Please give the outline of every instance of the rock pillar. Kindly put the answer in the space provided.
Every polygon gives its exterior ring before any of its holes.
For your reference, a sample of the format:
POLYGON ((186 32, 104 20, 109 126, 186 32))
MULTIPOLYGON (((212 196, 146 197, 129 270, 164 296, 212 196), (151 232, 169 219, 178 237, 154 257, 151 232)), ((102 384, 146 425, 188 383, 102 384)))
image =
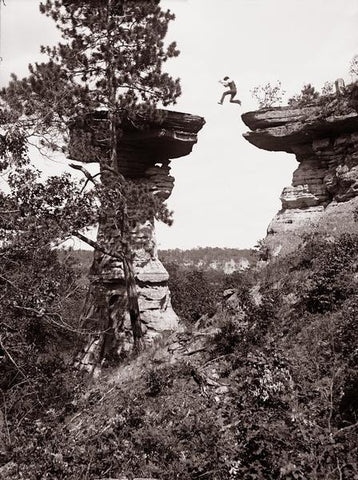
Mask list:
MULTIPOLYGON (((163 120, 146 125, 135 126, 129 123, 121 125, 122 133, 118 140, 118 154, 119 170, 126 178, 136 182, 145 183, 163 202, 169 197, 174 186, 174 179, 170 174, 170 163, 172 159, 188 155, 197 141, 197 134, 204 124, 203 118, 187 114, 167 111, 163 120)), ((134 266, 139 299, 139 304, 145 341, 149 342, 166 330, 175 331, 180 329, 178 317, 172 309, 168 284, 168 273, 158 258, 154 220, 148 213, 147 221, 142 225, 138 225, 133 234, 133 242, 135 246, 134 266)), ((105 155, 108 150, 108 125, 105 112, 96 112, 93 116, 73 127, 70 148, 71 159, 87 163, 99 161, 101 155, 105 155), (85 145, 89 141, 94 148, 92 157, 84 156, 85 145)), ((100 283, 104 288, 104 299, 110 303, 113 299, 122 299, 125 305, 125 286, 121 262, 106 256, 96 251, 91 271, 91 281, 100 283)), ((125 317, 124 324, 119 325, 117 335, 130 339, 130 319, 125 317)), ((101 225, 99 225, 99 235, 101 235, 101 225)))

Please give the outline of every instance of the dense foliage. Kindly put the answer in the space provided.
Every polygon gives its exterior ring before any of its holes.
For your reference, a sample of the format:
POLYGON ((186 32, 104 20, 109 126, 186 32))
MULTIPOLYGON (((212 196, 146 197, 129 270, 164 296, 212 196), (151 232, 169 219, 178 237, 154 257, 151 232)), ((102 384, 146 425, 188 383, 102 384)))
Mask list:
MULTIPOLYGON (((62 41, 56 47, 42 46, 42 52, 47 58, 46 62, 29 66, 30 76, 19 80, 14 74, 7 88, 3 89, 1 97, 17 117, 17 122, 32 133, 41 136, 41 143, 52 149, 68 149, 67 138, 69 122, 98 110, 104 110, 115 116, 116 123, 120 125, 124 117, 134 119, 141 114, 154 114, 158 102, 167 105, 174 102, 180 94, 179 80, 175 80, 162 70, 162 64, 179 53, 174 42, 166 47, 164 40, 170 22, 175 16, 169 11, 163 11, 156 0, 139 1, 135 0, 94 0, 88 1, 46 0, 40 4, 40 11, 54 20, 62 36, 62 41)), ((92 145, 86 144, 87 154, 92 145)))
POLYGON ((7 462, 9 453, 17 442, 29 442, 29 432, 22 422, 32 422, 53 408, 61 408, 67 398, 71 397, 80 386, 81 381, 78 373, 72 370, 69 364, 85 337, 79 326, 81 307, 84 300, 86 286, 82 270, 77 267, 69 252, 59 261, 56 251, 48 245, 30 242, 28 234, 25 243, 20 242, 0 247, 1 264, 0 269, 0 281, 2 289, 0 312, 1 317, 0 326, 0 394, 0 466, 7 462))
POLYGON ((221 299, 226 282, 226 275, 222 272, 205 271, 201 269, 195 269, 182 268, 176 264, 164 264, 169 274, 169 287, 171 294, 174 311, 178 314, 180 318, 187 326, 191 326, 205 314, 210 316, 214 313, 218 303, 221 299))
POLYGON ((358 73, 358 55, 355 55, 352 59, 349 66, 349 72, 352 77, 352 78, 357 79, 358 73))

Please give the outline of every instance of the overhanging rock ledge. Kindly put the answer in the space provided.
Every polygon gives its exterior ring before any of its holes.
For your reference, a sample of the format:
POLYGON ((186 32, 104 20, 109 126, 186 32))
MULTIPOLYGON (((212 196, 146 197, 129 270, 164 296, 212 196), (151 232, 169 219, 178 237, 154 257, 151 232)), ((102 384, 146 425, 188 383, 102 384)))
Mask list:
POLYGON ((317 228, 328 231, 337 231, 344 222, 346 230, 356 230, 353 213, 358 206, 358 115, 349 98, 339 98, 331 97, 325 100, 321 98, 319 102, 299 108, 279 107, 246 113, 242 115, 242 120, 252 130, 243 134, 245 139, 258 148, 270 151, 282 151, 294 154, 299 164, 293 175, 292 185, 283 189, 281 196, 282 208, 273 219, 268 228, 266 242, 273 254, 294 249, 300 241, 303 233, 317 228))

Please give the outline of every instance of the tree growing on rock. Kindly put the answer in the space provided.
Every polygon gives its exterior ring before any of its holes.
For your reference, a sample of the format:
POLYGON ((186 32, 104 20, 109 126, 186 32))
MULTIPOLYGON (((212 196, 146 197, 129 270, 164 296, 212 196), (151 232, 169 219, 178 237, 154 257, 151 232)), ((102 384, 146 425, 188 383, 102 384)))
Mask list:
POLYGON ((322 97, 323 96, 332 95, 334 92, 334 85, 332 82, 326 81, 323 86, 321 90, 322 97))
POLYGON ((316 91, 315 87, 309 83, 304 85, 301 91, 301 93, 289 99, 288 102, 289 105, 295 107, 303 107, 309 105, 313 103, 318 99, 320 95, 318 91, 316 91))
POLYGON ((267 84, 255 87, 251 92, 252 97, 258 102, 259 109, 271 108, 271 107, 280 105, 285 94, 285 92, 282 88, 281 82, 277 81, 275 85, 268 82, 267 84))
MULTIPOLYGON (((158 0, 55 0, 48 0, 40 5, 41 13, 54 18, 64 40, 55 47, 42 47, 42 51, 50 59, 45 63, 30 66, 30 76, 22 80, 14 77, 2 96, 9 110, 17 113, 16 122, 28 139, 36 135, 41 139, 37 148, 66 151, 71 124, 85 121, 96 111, 106 111, 106 119, 103 125, 107 132, 104 156, 88 141, 81 145, 84 159, 97 156, 100 166, 100 179, 82 167, 71 165, 83 172, 87 182, 91 183, 98 200, 98 216, 92 218, 92 223, 99 220, 99 231, 97 241, 92 241, 78 230, 68 227, 67 234, 74 234, 94 247, 97 255, 97 266, 113 260, 122 264, 126 284, 127 302, 136 350, 141 350, 143 338, 133 266, 133 251, 131 240, 132 229, 145 218, 145 212, 150 208, 160 220, 169 221, 168 211, 151 192, 125 179, 120 170, 118 159, 118 140, 121 135, 123 121, 136 123, 138 119, 157 120, 163 115, 156 109, 159 102, 164 106, 174 103, 180 94, 180 83, 162 71, 163 62, 178 55, 175 43, 165 46, 164 41, 169 22, 175 18, 170 12, 161 10, 158 0)), ((115 352, 118 346, 116 333, 123 322, 123 299, 110 296, 102 280, 91 286, 88 298, 84 323, 92 320, 104 332, 99 336, 92 336, 83 359, 85 364, 91 354, 91 365, 97 365, 106 357, 115 352)))
POLYGON ((351 75, 352 79, 353 80, 357 80, 358 74, 358 55, 355 55, 352 59, 349 65, 349 74, 351 75))
POLYGON ((73 182, 69 175, 51 177, 46 181, 39 179, 39 173, 29 163, 26 139, 21 130, 12 129, 12 116, 2 112, 0 142, 0 174, 2 178, 2 187, 7 182, 7 188, 0 192, 0 281, 1 291, 0 314, 0 389, 2 394, 0 401, 0 416, 5 421, 0 423, 0 465, 12 453, 14 436, 21 437, 20 421, 27 413, 34 416, 53 400, 58 402, 59 392, 63 401, 68 392, 62 383, 66 378, 63 360, 74 348, 81 335, 77 320, 84 287, 80 282, 80 272, 67 261, 61 261, 53 247, 63 235, 63 228, 81 229, 95 213, 96 207, 92 192, 81 192, 81 186, 73 182))

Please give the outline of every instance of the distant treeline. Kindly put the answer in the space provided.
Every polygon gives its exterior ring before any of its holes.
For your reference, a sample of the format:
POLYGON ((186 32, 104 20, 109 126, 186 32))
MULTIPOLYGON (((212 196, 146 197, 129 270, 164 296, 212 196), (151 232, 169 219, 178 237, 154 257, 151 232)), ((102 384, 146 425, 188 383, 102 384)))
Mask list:
MULTIPOLYGON (((184 250, 178 248, 174 249, 160 250, 159 255, 160 260, 166 265, 170 264, 174 264, 183 268, 187 267, 189 268, 193 267, 205 270, 218 270, 227 273, 231 273, 237 270, 242 270, 255 262, 255 254, 253 250, 247 249, 224 248, 214 247, 200 247, 192 249, 184 250)), ((73 250, 59 250, 59 255, 61 260, 69 256, 74 260, 83 271, 88 271, 92 263, 93 257, 93 252, 88 250, 73 250)))
POLYGON ((159 258, 164 264, 173 263, 185 267, 196 267, 204 269, 214 269, 227 271, 228 274, 235 270, 245 268, 255 262, 255 255, 252 249, 223 248, 217 247, 199 247, 193 249, 183 250, 179 249, 161 250, 159 252, 159 258))

